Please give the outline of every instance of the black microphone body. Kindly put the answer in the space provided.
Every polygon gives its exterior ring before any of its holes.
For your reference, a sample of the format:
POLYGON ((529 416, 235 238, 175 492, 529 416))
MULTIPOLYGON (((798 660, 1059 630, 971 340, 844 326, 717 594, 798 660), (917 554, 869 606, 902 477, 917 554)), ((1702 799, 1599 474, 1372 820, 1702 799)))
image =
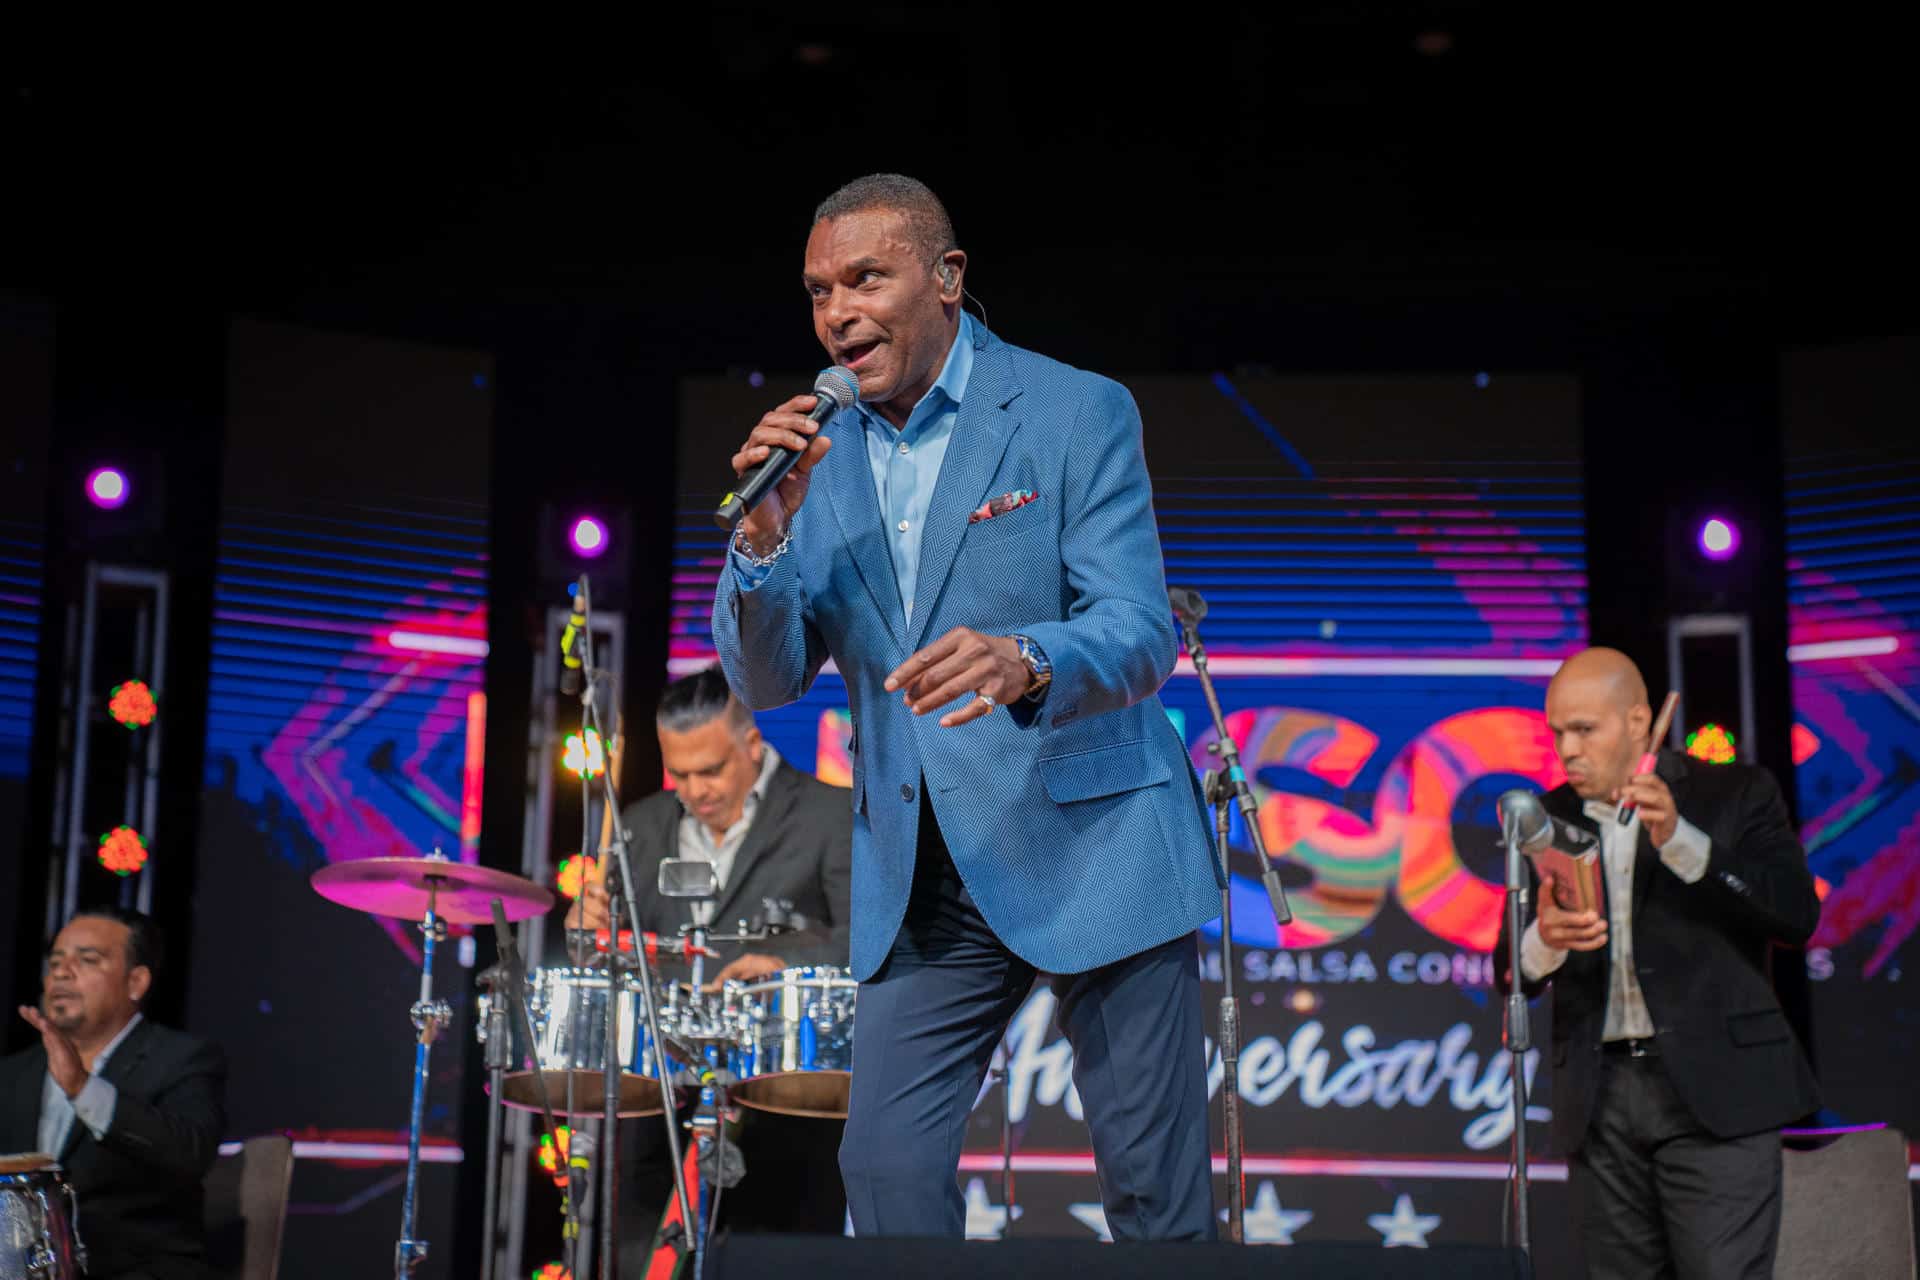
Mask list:
MULTIPOLYGON (((727 494, 713 516, 716 527, 729 532, 774 489, 802 456, 802 451, 774 447, 763 462, 747 476, 738 489, 727 494)), ((832 366, 818 374, 813 390, 819 401, 807 416, 812 422, 823 423, 841 410, 852 406, 858 400, 858 379, 852 372, 840 366, 832 366)))

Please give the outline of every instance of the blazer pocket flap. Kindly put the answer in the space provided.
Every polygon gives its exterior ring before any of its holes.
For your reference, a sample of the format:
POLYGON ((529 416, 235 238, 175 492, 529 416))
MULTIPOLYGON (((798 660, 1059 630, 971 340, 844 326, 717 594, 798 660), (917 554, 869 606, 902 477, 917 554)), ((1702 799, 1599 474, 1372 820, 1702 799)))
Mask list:
POLYGON ((1042 758, 1038 763, 1044 787, 1051 800, 1061 804, 1115 795, 1168 781, 1171 774, 1164 756, 1154 751, 1146 740, 1133 740, 1042 758))
POLYGON ((1728 1015, 1727 1022, 1730 1039, 1735 1045, 1750 1046, 1785 1040, 1789 1035, 1789 1028, 1783 1012, 1777 1008, 1728 1015))

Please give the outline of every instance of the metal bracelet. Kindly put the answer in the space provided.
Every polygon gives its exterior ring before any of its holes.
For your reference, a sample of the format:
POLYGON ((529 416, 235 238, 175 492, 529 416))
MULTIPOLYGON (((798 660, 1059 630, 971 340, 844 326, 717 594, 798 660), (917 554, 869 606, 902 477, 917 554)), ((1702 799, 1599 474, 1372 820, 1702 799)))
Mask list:
POLYGON ((779 542, 767 556, 763 557, 756 554, 747 538, 743 528, 736 528, 733 543, 733 549, 740 554, 755 568, 766 568, 771 566, 788 550, 792 537, 792 527, 791 522, 779 542))

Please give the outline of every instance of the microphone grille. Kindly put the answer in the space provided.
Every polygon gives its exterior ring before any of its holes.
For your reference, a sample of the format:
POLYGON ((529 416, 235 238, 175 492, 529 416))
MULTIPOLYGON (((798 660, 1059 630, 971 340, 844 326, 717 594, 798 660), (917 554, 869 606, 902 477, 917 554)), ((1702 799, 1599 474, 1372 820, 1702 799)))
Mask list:
POLYGON ((1524 852, 1532 846, 1545 844, 1541 836, 1550 835, 1551 829, 1547 813, 1538 796, 1532 791, 1522 788, 1507 791, 1498 798, 1497 809, 1506 836, 1519 838, 1524 852))
POLYGON ((1169 587, 1167 592, 1170 604, 1174 613, 1183 620, 1196 625, 1205 618, 1208 611, 1208 605, 1201 593, 1194 589, 1182 587, 1169 587))
POLYGON ((858 400, 859 388, 857 376, 847 369, 836 365, 822 370, 815 380, 813 391, 816 396, 832 401, 837 411, 843 411, 853 406, 858 400))

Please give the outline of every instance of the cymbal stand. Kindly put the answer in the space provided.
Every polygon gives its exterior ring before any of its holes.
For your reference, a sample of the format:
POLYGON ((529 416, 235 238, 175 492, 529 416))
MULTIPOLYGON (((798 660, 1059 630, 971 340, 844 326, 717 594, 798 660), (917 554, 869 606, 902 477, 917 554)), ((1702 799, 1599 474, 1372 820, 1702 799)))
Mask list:
MULTIPOLYGON (((447 1000, 434 998, 432 973, 436 943, 445 937, 445 923, 437 915, 437 897, 444 878, 428 875, 428 904, 420 926, 424 941, 420 994, 409 1013, 416 1033, 406 1173, 400 1234, 394 1253, 394 1274, 397 1280, 410 1277, 428 1252, 428 1242, 414 1237, 420 1147, 431 1045, 440 1030, 451 1022, 452 1012, 447 1000)), ((438 849, 432 856, 445 861, 438 849)))

